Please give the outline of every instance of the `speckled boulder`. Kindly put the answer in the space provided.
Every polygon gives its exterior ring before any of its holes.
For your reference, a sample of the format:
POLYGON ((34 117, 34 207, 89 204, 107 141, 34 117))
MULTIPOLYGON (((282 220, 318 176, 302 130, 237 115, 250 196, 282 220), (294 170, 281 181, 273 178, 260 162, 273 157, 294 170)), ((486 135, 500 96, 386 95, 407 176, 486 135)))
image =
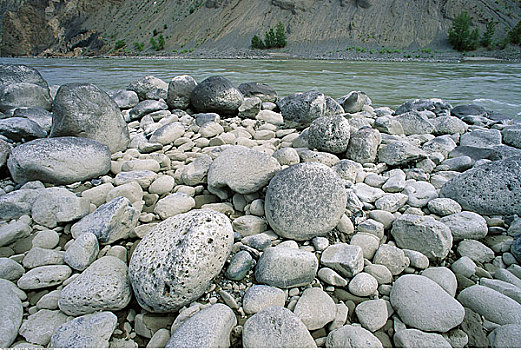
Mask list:
POLYGON ((340 115, 335 115, 331 116, 326 116, 315 119, 310 125, 308 133, 308 144, 311 149, 315 148, 319 150, 336 154, 345 152, 349 143, 350 137, 350 126, 347 119, 340 115))
POLYGON ((185 109, 189 107, 190 103, 190 96, 193 90, 197 85, 197 83, 194 78, 188 75, 180 75, 172 78, 168 86, 167 105, 172 109, 185 109))
POLYGON ((104 256, 93 263, 84 271, 70 283, 63 288, 58 301, 59 307, 63 312, 69 315, 76 316, 103 310, 120 310, 126 307, 130 301, 131 295, 131 290, 129 280, 127 275, 128 271, 127 266, 122 260, 113 256, 104 256))
POLYGON ((222 214, 209 210, 193 210, 187 213, 174 216, 160 223, 139 243, 132 256, 129 266, 129 275, 136 298, 141 306, 145 309, 152 312, 174 312, 200 297, 221 270, 230 253, 233 242, 233 231, 229 219, 222 214))
POLYGON ((309 126, 316 119, 324 116, 327 108, 326 98, 325 95, 317 91, 308 91, 310 92, 292 94, 279 100, 277 103, 283 116, 285 124, 288 128, 294 127, 298 129, 303 129, 309 126))
POLYGON ((191 93, 190 100, 192 104, 197 111, 202 113, 207 112, 213 112, 226 115, 232 115, 237 113, 239 106, 243 103, 244 98, 241 92, 227 79, 221 76, 213 76, 204 80, 194 88, 191 93))
POLYGON ((323 164, 313 162, 311 163, 303 163, 292 166, 280 172, 271 180, 266 193, 265 204, 265 211, 267 220, 272 229, 282 237, 298 240, 305 240, 324 235, 337 225, 346 207, 347 195, 343 184, 338 174, 323 164))
POLYGON ((443 185, 440 192, 440 197, 445 197, 453 199, 459 203, 463 209, 475 212, 484 215, 512 215, 521 213, 521 176, 521 157, 517 156, 502 160, 491 162, 468 170, 460 175, 453 178, 443 185))

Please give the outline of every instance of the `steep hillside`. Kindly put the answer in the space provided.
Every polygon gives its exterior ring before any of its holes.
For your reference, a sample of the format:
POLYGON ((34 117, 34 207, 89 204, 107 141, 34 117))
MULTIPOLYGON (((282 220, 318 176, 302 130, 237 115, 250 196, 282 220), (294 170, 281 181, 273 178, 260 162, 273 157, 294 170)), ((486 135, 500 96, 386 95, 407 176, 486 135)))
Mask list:
POLYGON ((260 34, 280 21, 284 23, 288 36, 287 53, 304 52, 318 48, 333 50, 352 45, 405 48, 418 47, 447 47, 446 31, 450 26, 452 18, 463 10, 467 10, 471 16, 472 24, 483 30, 486 22, 492 20, 498 22, 497 32, 500 36, 521 19, 521 1, 507 0, 327 0, 96 0, 5 0, 0 2, 1 30, 0 55, 13 55, 59 54, 68 55, 97 54, 110 52, 117 40, 125 41, 127 49, 133 49, 133 42, 144 43, 145 51, 150 49, 150 38, 162 34, 166 40, 165 53, 179 52, 196 49, 215 50, 248 49, 253 34, 260 34))

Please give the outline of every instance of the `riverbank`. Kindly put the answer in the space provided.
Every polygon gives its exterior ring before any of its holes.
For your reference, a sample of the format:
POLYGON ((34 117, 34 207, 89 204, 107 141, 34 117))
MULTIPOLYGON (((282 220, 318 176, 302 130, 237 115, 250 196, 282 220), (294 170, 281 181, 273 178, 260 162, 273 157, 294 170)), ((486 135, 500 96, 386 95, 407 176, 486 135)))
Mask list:
POLYGON ((0 346, 101 347, 343 347, 356 345, 363 347, 519 347, 521 304, 521 178, 521 130, 520 125, 475 105, 454 106, 440 99, 410 100, 395 108, 373 106, 369 95, 355 90, 336 100, 316 91, 281 97, 270 85, 244 82, 236 87, 221 75, 198 81, 189 76, 172 76, 168 82, 150 76, 133 81, 126 87, 106 93, 92 84, 69 84, 53 90, 35 69, 1 66, 0 77, 3 84, 0 106, 5 114, 0 121, 0 239, 0 320, 0 346))

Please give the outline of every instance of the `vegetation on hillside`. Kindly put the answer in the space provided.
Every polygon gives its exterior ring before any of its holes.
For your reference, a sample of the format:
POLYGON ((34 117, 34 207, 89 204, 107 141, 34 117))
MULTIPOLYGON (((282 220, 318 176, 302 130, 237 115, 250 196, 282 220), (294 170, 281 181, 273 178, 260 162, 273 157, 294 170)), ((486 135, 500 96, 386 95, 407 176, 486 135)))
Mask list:
POLYGON ((257 35, 253 35, 251 42, 251 49, 261 49, 282 48, 287 45, 287 41, 285 29, 283 23, 279 22, 274 30, 273 28, 269 28, 264 35, 264 41, 257 35))

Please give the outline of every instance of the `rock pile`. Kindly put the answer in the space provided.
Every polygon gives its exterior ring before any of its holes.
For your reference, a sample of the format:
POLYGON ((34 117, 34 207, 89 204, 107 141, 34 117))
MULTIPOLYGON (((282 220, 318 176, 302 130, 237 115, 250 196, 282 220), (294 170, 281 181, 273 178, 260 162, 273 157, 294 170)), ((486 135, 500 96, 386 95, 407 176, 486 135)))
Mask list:
POLYGON ((212 77, 198 84, 191 76, 176 76, 168 83, 150 76, 134 82, 125 89, 105 92, 89 84, 67 84, 51 90, 37 71, 25 66, 2 66, 0 70, 0 241, 0 347, 267 347, 521 347, 521 129, 517 123, 472 105, 454 107, 439 99, 408 101, 394 111, 386 107, 374 108, 367 94, 356 90, 336 100, 315 90, 280 98, 271 87, 258 83, 245 83, 236 88, 224 77, 212 77))

